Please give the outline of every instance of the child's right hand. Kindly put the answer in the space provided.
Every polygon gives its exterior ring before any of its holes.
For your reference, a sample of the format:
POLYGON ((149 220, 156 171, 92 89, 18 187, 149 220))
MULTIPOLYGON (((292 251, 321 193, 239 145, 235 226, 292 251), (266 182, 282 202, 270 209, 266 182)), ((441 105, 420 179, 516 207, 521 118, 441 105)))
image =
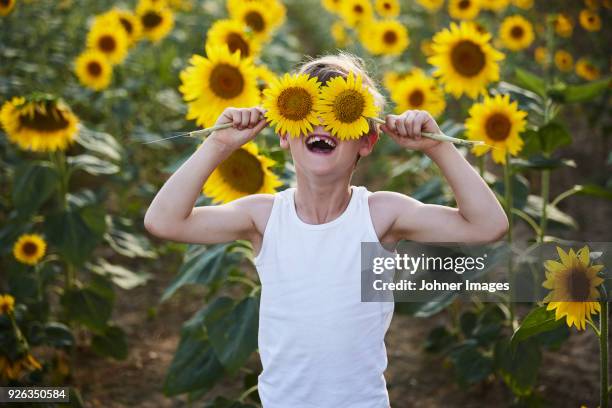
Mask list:
POLYGON ((231 151, 235 150, 249 141, 255 138, 257 135, 267 124, 265 116, 265 110, 259 107, 251 108, 226 108, 220 116, 215 124, 216 125, 228 123, 233 123, 232 127, 216 131, 211 134, 209 138, 231 151))

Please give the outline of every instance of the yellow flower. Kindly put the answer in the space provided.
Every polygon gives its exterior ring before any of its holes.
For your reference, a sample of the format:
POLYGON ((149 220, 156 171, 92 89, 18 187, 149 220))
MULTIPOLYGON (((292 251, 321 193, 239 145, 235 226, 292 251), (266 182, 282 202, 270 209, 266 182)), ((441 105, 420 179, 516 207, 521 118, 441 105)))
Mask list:
POLYGON ((498 13, 504 10, 509 6, 510 0, 480 0, 481 4, 481 7, 484 9, 491 10, 498 13))
POLYGON ((584 3, 587 8, 595 10, 599 8, 599 0, 585 0, 584 3))
POLYGON ((331 30, 331 34, 335 42, 336 46, 341 48, 345 47, 349 44, 350 40, 345 25, 342 21, 335 21, 332 25, 330 29, 331 30))
POLYGON ((575 253, 571 247, 567 254, 558 246, 557 251, 561 262, 554 260, 549 260, 544 263, 546 278, 542 286, 552 291, 545 297, 544 302, 548 303, 547 310, 555 310, 556 321, 566 316, 566 322, 569 327, 575 325, 578 330, 585 330, 587 320, 591 321, 591 315, 597 314, 600 310, 600 304, 596 301, 599 297, 597 287, 605 281, 598 274, 604 265, 590 265, 589 249, 586 245, 575 253))
POLYGON ((257 146, 254 142, 249 142, 235 151, 216 168, 204 184, 202 191, 216 203, 226 203, 251 194, 273 194, 282 183, 270 169, 276 162, 259 153, 257 146))
POLYGON ((486 96, 483 102, 474 104, 469 111, 469 117, 465 123, 467 139, 485 141, 486 145, 476 145, 471 150, 476 156, 480 156, 492 149, 492 159, 497 163, 504 164, 506 160, 506 153, 516 156, 524 146, 519 134, 526 128, 526 112, 519 110, 516 102, 511 102, 509 96, 499 94, 492 97, 486 96))
POLYGON ((571 36, 573 31, 573 24, 569 16, 561 13, 556 15, 554 19, 553 24, 555 31, 558 35, 562 37, 567 38, 571 36))
POLYGON ((342 17, 348 26, 352 27, 356 27, 364 23, 370 22, 373 17, 373 8, 370 0, 342 0, 340 12, 341 17, 342 17))
POLYGON ((42 366, 30 353, 15 361, 11 361, 7 358, 3 356, 0 356, 0 375, 3 380, 18 380, 25 372, 42 370, 42 366))
POLYGON ((65 150, 74 139, 77 133, 79 121, 67 105, 60 101, 52 99, 47 99, 27 101, 22 97, 15 97, 10 101, 5 102, 0 111, 0 122, 10 141, 17 144, 22 150, 31 150, 37 152, 49 152, 57 150, 65 150))
POLYGON ((556 51, 554 56, 554 60, 557 67, 560 71, 565 72, 570 72, 573 68, 573 58, 570 53, 566 51, 561 49, 556 51))
POLYGON ((512 0, 512 4, 519 8, 520 8, 524 10, 528 10, 532 8, 533 6, 534 1, 532 0, 512 0))
POLYGON ((232 19, 242 22, 248 26, 251 30, 255 39, 262 42, 267 41, 276 29, 283 24, 285 17, 285 12, 284 8, 276 7, 271 6, 275 3, 267 4, 266 2, 248 1, 239 5, 233 6, 230 10, 230 15, 232 19))
POLYGON ((534 39, 534 33, 532 24, 522 16, 518 15, 514 15, 505 18, 500 26, 499 35, 505 47, 513 51, 518 51, 529 47, 534 39))
POLYGON ((265 115, 278 134, 284 134, 288 133, 291 137, 298 137, 312 131, 314 126, 319 124, 316 112, 318 100, 320 84, 316 78, 312 78, 305 74, 286 74, 272 83, 268 89, 264 91, 264 96, 263 107, 267 110, 265 115))
POLYGON ((418 68, 413 69, 405 72, 389 71, 385 72, 383 76, 383 83, 386 89, 390 91, 397 86, 400 82, 406 78, 408 78, 414 74, 419 73, 423 74, 422 70, 418 68))
POLYGON ((360 39, 365 49, 372 54, 377 55, 400 55, 406 49, 409 44, 409 40, 408 31, 405 26, 395 20, 383 20, 379 21, 373 21, 360 27, 360 39))
POLYGON ((326 10, 332 13, 338 14, 340 11, 343 0, 321 0, 321 3, 326 10))
POLYGON ((421 41, 420 48, 421 52, 427 57, 433 55, 432 41, 428 39, 423 39, 425 40, 421 41))
POLYGON ((575 71, 578 76, 584 79, 589 81, 597 79, 600 77, 600 70, 595 66, 586 58, 580 58, 576 63, 575 67, 575 71))
POLYGON ((127 10, 116 8, 111 9, 111 10, 97 16, 94 21, 93 26, 103 25, 120 25, 124 31, 127 37, 129 46, 133 46, 139 39, 142 33, 142 27, 140 21, 135 14, 127 10))
POLYGON ((444 4, 444 0, 417 0, 415 1, 430 12, 435 12, 439 10, 442 6, 444 4))
POLYGON ((595 31, 601 31, 601 19, 599 15, 595 12, 591 10, 585 9, 580 12, 579 19, 581 25, 585 30, 594 32, 595 31))
POLYGON ((387 18, 392 18, 398 16, 400 12, 400 5, 398 0, 375 0, 375 9, 379 16, 387 18))
POLYGON ((206 46, 224 45, 228 47, 231 53, 238 51, 240 52, 241 57, 254 57, 259 54, 260 48, 260 44, 253 37, 250 33, 248 28, 245 24, 235 20, 224 19, 216 21, 207 32, 206 42, 206 46))
POLYGON ((143 36, 147 38, 150 42, 156 43, 168 35, 168 33, 174 28, 174 15, 172 11, 165 3, 160 1, 156 2, 146 1, 141 1, 137 7, 136 12, 142 27, 143 36))
POLYGON ((92 27, 87 36, 87 44, 88 48, 104 54, 109 61, 114 64, 121 63, 127 55, 128 51, 128 39, 125 31, 115 24, 110 25, 98 23, 92 27))
POLYGON ((3 294, 5 295, 0 295, 0 314, 8 314, 12 313, 14 309, 14 305, 15 301, 14 297, 9 294, 3 294))
POLYGON ((87 50, 78 56, 75 62, 75 72, 80 82, 85 86, 94 90, 99 91, 107 88, 111 82, 112 76, 112 66, 104 54, 95 50, 87 50))
POLYGON ((13 255, 19 262, 30 265, 36 265, 44 257, 46 250, 46 243, 43 237, 37 234, 24 234, 19 237, 13 247, 13 255))
POLYGON ((206 127, 211 126, 225 109, 229 107, 251 107, 257 105, 259 101, 259 92, 257 85, 255 68, 251 59, 240 59, 240 52, 230 53, 226 46, 217 46, 215 47, 206 47, 207 58, 197 55, 193 55, 190 60, 190 65, 180 73, 181 84, 179 89, 188 105, 187 119, 195 119, 197 124, 206 127))
POLYGON ((534 57, 537 63, 541 65, 546 66, 548 65, 548 60, 547 62, 548 56, 548 52, 546 48, 541 46, 535 48, 534 53, 534 57))
POLYGON ((485 92, 488 84, 499 79, 499 67, 498 62, 504 58, 504 54, 494 49, 490 44, 491 35, 487 33, 479 33, 473 24, 464 22, 459 25, 451 23, 450 29, 445 29, 433 36, 433 55, 428 58, 428 62, 436 67, 434 76, 439 77, 447 92, 452 93, 457 99, 464 93, 474 99, 478 94, 485 92))
POLYGON ((358 139, 370 130, 367 119, 376 117, 378 113, 373 96, 368 89, 364 87, 361 76, 357 76, 350 72, 346 78, 339 76, 330 79, 321 90, 320 101, 317 111, 325 127, 332 135, 337 136, 342 140, 347 139, 358 139))
POLYGON ((418 71, 405 78, 392 88, 390 88, 391 92, 391 99, 396 103, 396 112, 401 113, 407 110, 423 110, 427 111, 433 116, 438 116, 444 111, 446 104, 443 91, 439 88, 434 79, 427 76, 421 71, 418 71))
POLYGON ((0 16, 6 16, 11 13, 15 5, 16 1, 17 0, 2 0, 4 1, 0 1, 0 16))
POLYGON ((449 0, 448 9, 449 14, 451 18, 455 19, 466 20, 471 20, 477 17, 479 13, 481 8, 479 0, 449 0))

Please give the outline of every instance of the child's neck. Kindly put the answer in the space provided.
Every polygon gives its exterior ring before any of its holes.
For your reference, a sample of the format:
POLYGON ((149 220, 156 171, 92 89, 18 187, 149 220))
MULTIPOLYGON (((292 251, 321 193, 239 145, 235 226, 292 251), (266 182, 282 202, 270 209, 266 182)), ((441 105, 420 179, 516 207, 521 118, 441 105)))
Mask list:
POLYGON ((300 219, 309 224, 321 224, 330 222, 337 218, 345 211, 351 198, 350 177, 348 179, 336 180, 332 182, 314 179, 310 179, 297 176, 297 188, 295 194, 295 201, 296 211, 300 219))

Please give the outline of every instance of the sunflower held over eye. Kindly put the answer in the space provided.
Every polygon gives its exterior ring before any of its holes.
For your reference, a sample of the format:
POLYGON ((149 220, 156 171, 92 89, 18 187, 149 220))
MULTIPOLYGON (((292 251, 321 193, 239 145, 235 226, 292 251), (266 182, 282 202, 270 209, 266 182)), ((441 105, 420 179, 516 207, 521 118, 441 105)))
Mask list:
POLYGON ((590 264, 590 250, 586 245, 575 253, 572 248, 566 253, 559 247, 557 247, 560 262, 555 260, 549 260, 544 263, 546 279, 542 286, 552 291, 544 298, 544 302, 548 303, 547 310, 555 310, 556 321, 566 316, 566 322, 569 327, 575 325, 578 330, 585 330, 587 320, 591 321, 591 316, 597 314, 601 309, 598 301, 599 295, 598 288, 604 281, 597 273, 603 269, 603 265, 590 264))
POLYGON ((257 145, 253 142, 249 142, 235 151, 216 168, 204 184, 202 191, 216 203, 226 203, 251 194, 273 194, 282 183, 279 179, 270 169, 277 162, 259 153, 257 145))
POLYGON ((9 314, 13 312, 14 308, 15 301, 14 297, 9 294, 2 294, 4 295, 0 295, 0 314, 9 314))
POLYGON ((45 255, 47 245, 43 237, 37 234, 24 234, 19 237, 13 247, 13 256, 20 262, 29 265, 36 265, 45 255))
POLYGON ((554 60, 555 64, 560 71, 565 72, 570 72, 573 68, 573 57, 567 50, 560 49, 555 52, 554 56, 554 60))
POLYGON ((178 90, 183 94, 183 98, 188 104, 187 119, 195 119, 197 124, 206 127, 212 125, 225 108, 232 106, 237 107, 250 107, 256 105, 259 101, 259 92, 257 85, 255 68, 251 59, 241 59, 239 52, 231 53, 226 46, 218 46, 214 47, 206 47, 207 58, 197 55, 193 55, 190 60, 190 65, 180 73, 181 84, 178 90))
POLYGON ((128 39, 125 31, 114 24, 111 25, 98 23, 98 24, 93 25, 87 36, 87 48, 103 53, 112 64, 119 64, 124 60, 128 52, 128 39))
POLYGON ((11 13, 15 5, 16 1, 17 0, 4 0, 0 1, 0 16, 6 16, 11 13))
POLYGON ((400 12, 400 5, 398 0, 375 0, 375 9, 378 14, 382 17, 386 18, 390 18, 397 17, 400 12))
POLYGON ((0 110, 0 123, 5 131, 9 140, 24 150, 29 150, 37 152, 50 152, 58 150, 65 150, 77 135, 79 120, 62 101, 47 95, 34 98, 14 97, 11 101, 6 101, 0 110))
POLYGON ((253 57, 259 54, 260 48, 259 42, 255 41, 245 24, 235 20, 224 19, 216 21, 207 32, 206 45, 210 46, 221 45, 226 45, 231 53, 238 51, 240 52, 241 57, 253 57))
POLYGON ((360 30, 360 39, 364 46, 371 54, 378 55, 399 55, 409 46, 409 37, 407 28, 396 20, 380 20, 382 21, 372 22, 364 26, 360 30))
POLYGON ((87 50, 78 56, 75 61, 75 72, 80 82, 85 86, 94 90, 99 91, 107 88, 112 80, 112 66, 108 61, 105 55, 99 51, 91 50, 87 50))
POLYGON ((168 35, 168 33, 174 28, 174 15, 171 9, 164 2, 158 1, 156 2, 149 0, 147 1, 141 1, 136 9, 136 15, 138 16, 142 29, 142 35, 155 44, 168 35))
POLYGON ((480 12, 481 7, 479 0, 449 0, 448 9, 449 14, 451 18, 455 19, 464 20, 471 20, 477 17, 480 12))
POLYGON ((602 25, 600 16, 594 10, 585 9, 580 12, 579 17, 579 21, 581 25, 585 30, 593 32, 600 31, 602 25))
POLYGON ((297 137, 312 131, 314 126, 319 124, 316 111, 318 103, 320 84, 316 78, 312 78, 305 74, 285 75, 275 81, 264 92, 263 107, 267 110, 265 116, 275 128, 275 132, 279 134, 288 134, 292 137, 297 137))
POLYGON ((580 58, 576 63, 575 67, 575 71, 578 76, 586 80, 590 81, 598 79, 600 76, 600 70, 591 62, 585 58, 580 58))
POLYGON ((471 140, 484 140, 486 145, 473 146, 472 151, 476 156, 480 156, 492 149, 492 159, 497 163, 504 164, 506 160, 506 153, 516 156, 522 148, 524 143, 519 134, 525 129, 527 113, 518 109, 517 102, 511 102, 509 96, 499 94, 492 97, 486 96, 483 102, 474 104, 469 111, 469 117, 465 123, 467 138, 471 140))
POLYGON ((230 15, 232 19, 242 22, 248 26, 252 32, 255 39, 262 42, 267 41, 276 29, 283 24, 285 16, 284 8, 281 10, 277 8, 272 8, 264 2, 259 2, 249 1, 235 7, 230 8, 230 15))
POLYGON ((499 79, 499 62, 505 55, 493 48, 490 44, 491 35, 487 33, 481 33, 477 31, 473 24, 463 22, 459 25, 451 23, 450 29, 445 29, 434 35, 432 48, 434 53, 427 61, 436 68, 434 76, 439 77, 447 92, 452 93, 457 99, 464 93, 473 98, 485 91, 488 84, 499 79))
POLYGON ((358 27, 363 23, 371 21, 373 18, 373 8, 370 0, 342 0, 340 15, 348 26, 353 27, 358 27))
POLYGON ((391 99, 396 103, 396 112, 399 113, 409 110, 423 110, 427 111, 433 116, 438 116, 444 111, 446 104, 443 92, 437 85, 435 81, 420 70, 400 81, 391 89, 391 99))
POLYGON ((127 10, 116 8, 114 8, 106 12, 95 17, 93 26, 102 25, 120 25, 124 31, 128 40, 128 46, 133 46, 139 39, 142 33, 142 28, 141 23, 135 14, 127 10))
POLYGON ((318 112, 324 125, 325 129, 342 140, 351 139, 357 139, 369 131, 368 118, 375 118, 378 114, 378 110, 374 102, 374 97, 364 85, 361 77, 350 72, 346 79, 340 76, 330 79, 321 90, 318 112))
POLYGON ((444 2, 444 0, 416 0, 417 3, 427 10, 432 13, 437 11, 443 6, 444 2))
POLYGON ((498 13, 504 10, 509 6, 510 0, 479 0, 483 9, 491 10, 498 13))
POLYGON ((505 18, 500 26, 499 33, 501 40, 505 47, 513 51, 518 51, 529 47, 532 43, 534 39, 534 33, 532 24, 522 16, 518 15, 514 15, 505 18))

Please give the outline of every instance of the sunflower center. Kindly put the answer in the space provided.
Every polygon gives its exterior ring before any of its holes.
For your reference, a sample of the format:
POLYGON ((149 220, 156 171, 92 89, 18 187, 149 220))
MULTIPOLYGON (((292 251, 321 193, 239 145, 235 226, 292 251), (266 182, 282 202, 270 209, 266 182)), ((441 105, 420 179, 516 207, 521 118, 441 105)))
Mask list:
POLYGON ((225 99, 231 99, 241 94, 244 88, 244 79, 242 74, 238 68, 227 64, 217 64, 212 70, 209 81, 209 85, 213 92, 218 96, 225 99))
POLYGON ((305 89, 297 87, 290 87, 281 92, 278 98, 278 107, 281 115, 291 120, 302 120, 306 118, 311 111, 313 106, 313 102, 311 96, 305 89))
POLYGON ((120 18, 119 20, 122 25, 127 33, 130 34, 132 34, 133 30, 133 26, 132 24, 128 19, 124 18, 120 18))
POLYGON ((511 37, 518 39, 522 38, 524 35, 524 31, 523 27, 519 26, 513 26, 510 32, 511 37))
POLYGON ((62 111, 52 106, 47 106, 42 114, 38 109, 34 109, 34 113, 32 115, 28 114, 23 114, 19 116, 19 120, 20 126, 40 131, 46 131, 50 132, 67 128, 69 122, 66 120, 62 111))
POLYGON ((488 137, 493 140, 498 141, 503 141, 509 137, 512 124, 507 116, 501 113, 495 113, 486 120, 485 126, 485 130, 488 137))
POLYGON ((386 1, 383 5, 383 8, 386 10, 390 10, 391 8, 391 4, 387 2, 386 1))
POLYGON ((420 90, 416 90, 412 92, 411 92, 408 99, 409 103, 410 106, 415 107, 421 107, 425 99, 425 97, 424 93, 420 90))
POLYGON ((95 61, 90 61, 87 65, 87 70, 89 74, 95 77, 100 76, 102 72, 102 68, 99 62, 95 61))
POLYGON ((226 37, 226 42, 229 49, 231 53, 233 53, 238 50, 240 51, 242 57, 249 56, 249 45, 240 34, 236 33, 229 33, 226 37))
POLYGON ((236 190, 245 193, 252 194, 258 192, 263 185, 264 179, 264 175, 262 170, 262 166, 258 159, 250 153, 243 149, 238 149, 222 162, 218 168, 223 179, 236 190))
POLYGON ((106 53, 110 53, 116 50, 117 44, 115 38, 109 35, 105 35, 101 37, 100 37, 98 41, 99 49, 106 53))
POLYGON ((154 11, 148 11, 142 16, 141 20, 144 27, 149 30, 154 28, 158 26, 162 22, 162 18, 159 14, 154 11))
POLYGON ((364 11, 363 7, 360 5, 355 5, 353 9, 355 13, 360 14, 362 14, 364 11))
POLYGON ((383 41, 387 44, 394 44, 397 42, 398 38, 397 34, 396 32, 391 30, 386 30, 383 36, 383 41))
POLYGON ((460 73, 461 75, 469 77, 475 76, 482 71, 486 62, 484 53, 479 45, 469 40, 462 40, 451 50, 451 62, 456 71, 460 73))
POLYGON ((23 245, 22 249, 23 253, 29 256, 36 254, 38 246, 35 243, 31 242, 27 242, 23 245))
POLYGON ((260 32, 264 30, 265 26, 265 22, 262 16, 259 12, 253 11, 251 11, 245 15, 245 21, 248 26, 256 32, 260 32))
POLYGON ((587 301, 589 298, 591 288, 590 281, 587 275, 585 270, 579 266, 574 266, 569 272, 567 279, 567 287, 570 295, 571 301, 587 301))
POLYGON ((463 0, 458 3, 458 8, 462 10, 468 9, 470 6, 470 0, 463 0))
POLYGON ((362 116, 365 105, 365 101, 363 97, 359 92, 350 89, 341 92, 336 98, 334 102, 333 108, 335 115, 340 122, 347 123, 351 123, 357 120, 362 116))

